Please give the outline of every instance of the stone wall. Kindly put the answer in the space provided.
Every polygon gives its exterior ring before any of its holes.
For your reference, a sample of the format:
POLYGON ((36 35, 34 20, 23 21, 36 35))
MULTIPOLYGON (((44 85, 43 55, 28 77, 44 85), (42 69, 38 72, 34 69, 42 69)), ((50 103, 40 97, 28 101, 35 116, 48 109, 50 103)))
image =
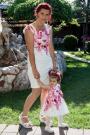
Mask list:
POLYGON ((30 84, 27 73, 27 62, 25 61, 17 65, 5 67, 0 67, 0 92, 14 91, 19 90, 28 89, 30 88, 30 84))

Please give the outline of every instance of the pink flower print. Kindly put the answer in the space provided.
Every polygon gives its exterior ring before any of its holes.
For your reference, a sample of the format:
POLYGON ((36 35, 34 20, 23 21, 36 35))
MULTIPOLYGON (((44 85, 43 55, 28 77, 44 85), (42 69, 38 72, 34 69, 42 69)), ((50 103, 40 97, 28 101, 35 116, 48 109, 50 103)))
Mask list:
POLYGON ((41 51, 41 43, 40 42, 36 43, 38 44, 37 49, 38 47, 38 51, 41 51))
POLYGON ((45 29, 45 33, 48 37, 49 33, 48 30, 45 29))
POLYGON ((42 31, 38 31, 38 39, 41 39, 42 37, 42 31))

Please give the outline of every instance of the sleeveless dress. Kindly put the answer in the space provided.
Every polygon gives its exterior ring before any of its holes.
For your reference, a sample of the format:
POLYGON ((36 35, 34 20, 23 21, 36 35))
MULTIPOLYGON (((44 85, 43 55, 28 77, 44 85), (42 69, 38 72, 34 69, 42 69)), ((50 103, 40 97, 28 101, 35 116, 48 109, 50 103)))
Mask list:
POLYGON ((42 110, 43 114, 45 114, 47 116, 51 117, 55 117, 56 116, 57 117, 63 115, 70 113, 69 112, 67 105, 63 97, 63 94, 60 88, 60 86, 58 83, 56 86, 52 87, 51 86, 47 96, 44 104, 42 110))
MULTIPOLYGON (((37 31, 35 27, 34 28, 33 24, 31 24, 27 25, 24 29, 23 32, 28 29, 31 30, 34 36, 34 49, 35 61, 36 67, 38 71, 40 74, 40 80, 47 85, 49 84, 49 79, 48 72, 53 66, 52 60, 49 52, 49 48, 50 36, 50 32, 51 28, 48 24, 44 24, 45 26, 43 30, 41 30, 37 31)), ((30 80, 31 88, 40 88, 40 87, 36 79, 34 78, 31 65, 29 56, 29 52, 27 58, 28 69, 28 73, 27 71, 29 79, 30 80)))

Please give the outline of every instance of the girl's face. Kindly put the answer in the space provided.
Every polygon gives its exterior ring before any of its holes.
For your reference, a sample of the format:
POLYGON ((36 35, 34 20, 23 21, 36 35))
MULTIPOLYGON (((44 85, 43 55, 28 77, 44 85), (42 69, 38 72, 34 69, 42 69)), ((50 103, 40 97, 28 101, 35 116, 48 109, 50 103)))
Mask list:
POLYGON ((45 9, 41 9, 36 15, 39 20, 39 21, 44 23, 48 21, 50 16, 50 11, 45 9))
POLYGON ((49 81, 50 79, 50 85, 51 85, 55 86, 57 83, 57 78, 51 77, 50 77, 49 81))

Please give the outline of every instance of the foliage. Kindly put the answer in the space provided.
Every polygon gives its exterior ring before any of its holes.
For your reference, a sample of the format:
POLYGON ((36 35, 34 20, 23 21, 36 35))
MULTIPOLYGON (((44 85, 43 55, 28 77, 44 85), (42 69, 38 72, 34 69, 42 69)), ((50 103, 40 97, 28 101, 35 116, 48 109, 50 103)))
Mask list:
POLYGON ((14 0, 13 4, 9 7, 8 12, 8 16, 13 18, 14 16, 14 11, 17 6, 22 3, 26 2, 26 0, 14 0))
POLYGON ((53 18, 55 21, 59 21, 62 22, 63 20, 68 21, 70 21, 72 17, 72 10, 70 4, 64 0, 46 0, 44 1, 50 3, 53 8, 53 18))
POLYGON ((31 2, 27 1, 26 3, 22 3, 17 6, 14 11, 14 19, 19 20, 27 19, 30 20, 34 19, 34 9, 36 5, 37 1, 36 3, 32 1, 31 2))
POLYGON ((66 35, 64 38, 64 44, 63 42, 65 50, 71 51, 72 50, 76 50, 78 42, 78 38, 76 36, 72 35, 66 35))
POLYGON ((72 18, 71 22, 70 23, 70 24, 78 26, 80 26, 80 25, 77 20, 78 19, 72 18))
MULTIPOLYGON (((9 9, 8 12, 10 17, 12 17, 18 20, 19 18, 19 20, 22 19, 33 19, 33 10, 35 6, 39 3, 40 3, 40 0, 39 1, 35 0, 19 0, 21 1, 16 0, 15 1, 9 9)), ((50 5, 51 3, 51 5, 53 9, 53 19, 54 21, 58 21, 62 22, 60 21, 65 20, 66 22, 71 20, 72 16, 72 10, 70 4, 64 0, 44 0, 44 2, 48 2, 50 5)))
POLYGON ((73 12, 74 16, 75 17, 79 19, 79 21, 84 21, 86 17, 87 11, 88 13, 90 9, 89 8, 89 0, 87 1, 87 5, 85 1, 86 0, 75 0, 74 3, 74 8, 73 12))
MULTIPOLYGON (((82 49, 82 51, 78 50, 80 51, 74 51, 68 52, 71 54, 76 56, 87 60, 88 61, 90 61, 90 54, 87 53, 85 54, 82 49)), ((90 44, 89 43, 89 45, 90 45, 90 44)))
POLYGON ((10 4, 13 3, 13 0, 7 0, 9 1, 5 0, 0 0, 0 3, 6 3, 10 4))

